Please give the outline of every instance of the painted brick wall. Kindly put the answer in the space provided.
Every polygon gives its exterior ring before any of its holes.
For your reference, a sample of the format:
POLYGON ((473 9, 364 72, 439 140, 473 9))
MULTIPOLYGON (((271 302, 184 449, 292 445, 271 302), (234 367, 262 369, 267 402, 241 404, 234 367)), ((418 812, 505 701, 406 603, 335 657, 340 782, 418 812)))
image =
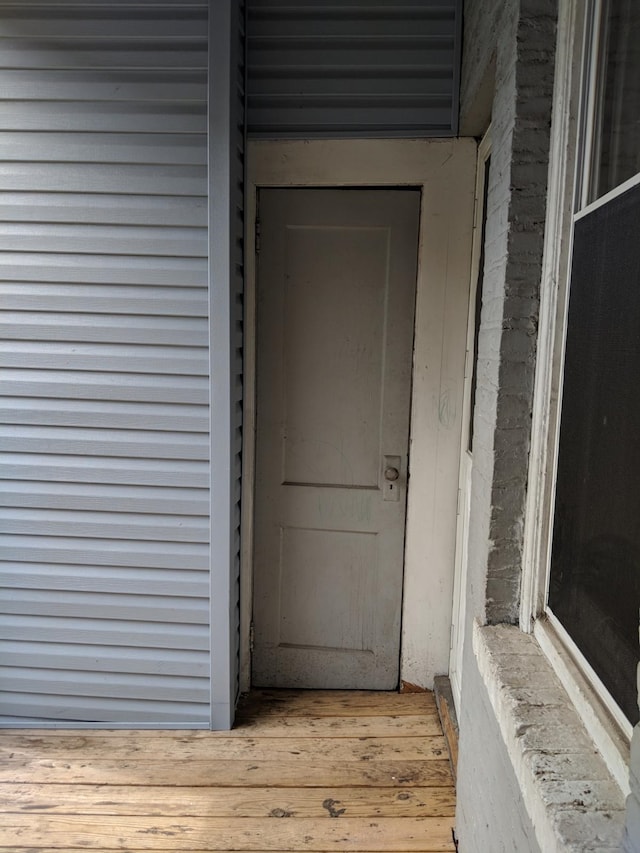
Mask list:
MULTIPOLYGON (((467 597, 467 620, 484 623, 517 622, 520 598, 523 528, 532 410, 539 293, 542 257, 555 48, 556 2, 544 0, 466 0, 461 102, 462 132, 479 132, 483 108, 487 125, 487 81, 491 82, 492 149, 487 210, 483 303, 478 348, 478 388, 476 400, 467 597)), ((470 644, 473 630, 467 624, 460 715, 461 732, 457 826, 461 851, 537 851, 538 847, 501 739, 470 644)))
POLYGON ((492 158, 494 195, 489 208, 493 245, 487 245, 487 272, 491 269, 489 294, 487 334, 479 352, 491 397, 489 409, 496 414, 492 456, 486 459, 492 466, 492 473, 485 469, 485 479, 491 483, 491 510, 486 591, 486 616, 488 622, 515 622, 518 617, 523 529, 535 361, 539 289, 543 245, 555 40, 555 3, 544 0, 529 0, 520 4, 520 19, 504 21, 508 25, 498 44, 495 99, 493 113, 495 152, 492 158))
POLYGON ((464 58, 462 104, 467 113, 486 76, 478 61, 495 64, 495 86, 491 116, 493 145, 489 181, 484 291, 478 350, 478 392, 476 402, 470 545, 470 614, 490 622, 516 622, 519 605, 522 541, 532 404, 539 289, 543 242, 555 42, 555 4, 550 0, 505 0, 501 3, 471 0, 466 5, 464 44, 473 46, 464 58), (487 14, 476 15, 479 5, 487 14))

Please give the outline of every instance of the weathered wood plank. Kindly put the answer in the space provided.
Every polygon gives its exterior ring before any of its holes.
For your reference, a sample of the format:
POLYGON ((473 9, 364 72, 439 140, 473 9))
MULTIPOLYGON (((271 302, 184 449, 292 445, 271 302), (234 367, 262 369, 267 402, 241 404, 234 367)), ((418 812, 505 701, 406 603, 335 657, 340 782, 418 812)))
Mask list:
POLYGON ((448 678, 444 676, 439 676, 436 680, 438 687, 438 692, 435 694, 436 704, 438 710, 444 736, 446 740, 451 762, 454 779, 456 774, 458 755, 458 725, 452 690, 450 682, 448 678))
POLYGON ((36 784, 25 785, 0 784, 0 799, 4 804, 4 811, 49 814, 118 815, 240 817, 320 817, 334 816, 359 817, 452 817, 455 809, 455 793, 452 786, 427 788, 376 788, 358 787, 343 789, 335 787, 298 789, 276 787, 254 788, 160 787, 156 785, 140 786, 62 785, 36 784))
MULTIPOLYGON (((352 737, 429 737, 442 735, 442 731, 437 713, 431 712, 423 714, 405 714, 366 716, 282 716, 257 714, 253 716, 239 715, 235 727, 230 731, 213 732, 202 730, 175 730, 169 731, 147 730, 95 730, 91 736, 105 738, 131 736, 139 739, 189 737, 193 739, 261 737, 329 737, 333 738, 352 737)), ((65 737, 69 735, 69 729, 25 729, 12 731, 33 737, 65 737)))
POLYGON ((268 690, 255 690, 243 697, 239 704, 238 713, 240 718, 246 714, 254 714, 259 710, 260 714, 319 716, 359 716, 394 715, 405 714, 409 715, 437 713, 433 693, 409 694, 401 694, 388 692, 362 691, 268 690))
POLYGON ((0 743, 0 758, 28 759, 36 753, 42 758, 61 759, 69 757, 74 758, 89 748, 93 760, 139 759, 144 760, 247 760, 256 761, 289 760, 308 761, 321 756, 321 760, 348 762, 388 760, 440 760, 447 757, 446 741, 443 736, 424 738, 415 737, 363 738, 255 738, 250 737, 230 739, 222 738, 193 739, 190 735, 139 739, 129 736, 101 738, 99 734, 91 735, 72 733, 54 738, 8 733, 0 743))
POLYGON ((295 737, 326 737, 337 738, 358 736, 375 737, 429 737, 441 735, 442 731, 436 714, 408 715, 338 717, 269 716, 239 717, 235 728, 230 732, 225 732, 224 736, 276 737, 280 736, 295 737))
POLYGON ((234 820, 225 818, 129 817, 119 816, 96 821, 86 816, 19 815, 7 815, 0 828, 0 847, 36 847, 98 849, 117 842, 119 850, 181 850, 188 847, 194 850, 275 851, 325 851, 331 849, 345 851, 449 851, 453 849, 451 833, 452 822, 450 818, 342 818, 335 820, 322 818, 275 819, 271 818, 234 820))
POLYGON ((126 761, 95 760, 89 752, 84 755, 58 760, 43 758, 6 761, 0 766, 0 782, 27 784, 36 779, 45 784, 159 785, 186 786, 262 787, 272 785, 276 779, 281 787, 336 787, 363 786, 388 787, 441 786, 451 784, 451 772, 448 757, 441 760, 387 761, 328 761, 315 757, 311 762, 307 756, 299 760, 244 761, 236 760, 168 760, 143 761, 138 759, 126 761))

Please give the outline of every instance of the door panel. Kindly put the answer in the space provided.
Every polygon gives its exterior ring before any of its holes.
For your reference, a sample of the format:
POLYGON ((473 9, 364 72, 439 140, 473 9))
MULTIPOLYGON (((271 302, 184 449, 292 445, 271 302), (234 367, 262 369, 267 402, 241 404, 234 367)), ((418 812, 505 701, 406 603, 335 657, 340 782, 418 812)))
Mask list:
POLYGON ((260 192, 261 247, 258 266, 257 415, 253 681, 255 685, 387 689, 397 686, 413 326, 420 192, 413 190, 275 190, 260 192))
POLYGON ((379 271, 386 268, 386 234, 375 229, 298 228, 289 230, 283 300, 284 318, 283 341, 286 437, 284 444, 284 480, 290 483, 310 483, 339 486, 377 487, 380 447, 380 433, 367 427, 378 422, 381 403, 382 342, 385 317, 385 292, 379 271))

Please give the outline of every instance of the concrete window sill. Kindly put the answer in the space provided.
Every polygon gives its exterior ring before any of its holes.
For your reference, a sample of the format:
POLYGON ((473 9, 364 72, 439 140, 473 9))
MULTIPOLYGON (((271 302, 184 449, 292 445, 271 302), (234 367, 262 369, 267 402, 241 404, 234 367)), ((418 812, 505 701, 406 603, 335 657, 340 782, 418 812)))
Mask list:
POLYGON ((624 797, 586 731, 566 692, 534 637, 523 633, 514 626, 482 626, 475 624, 473 636, 473 645, 480 673, 483 679, 541 849, 547 853, 589 853, 621 850, 626 808, 624 797))

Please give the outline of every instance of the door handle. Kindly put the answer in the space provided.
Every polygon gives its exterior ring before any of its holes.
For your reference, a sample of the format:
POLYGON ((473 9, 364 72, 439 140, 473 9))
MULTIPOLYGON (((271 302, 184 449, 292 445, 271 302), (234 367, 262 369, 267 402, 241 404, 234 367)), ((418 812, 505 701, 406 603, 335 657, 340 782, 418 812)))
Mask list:
POLYGON ((381 472, 383 477, 382 483, 383 499, 385 501, 397 502, 400 498, 401 489, 399 481, 402 462, 402 458, 397 455, 385 455, 382 460, 381 472))

